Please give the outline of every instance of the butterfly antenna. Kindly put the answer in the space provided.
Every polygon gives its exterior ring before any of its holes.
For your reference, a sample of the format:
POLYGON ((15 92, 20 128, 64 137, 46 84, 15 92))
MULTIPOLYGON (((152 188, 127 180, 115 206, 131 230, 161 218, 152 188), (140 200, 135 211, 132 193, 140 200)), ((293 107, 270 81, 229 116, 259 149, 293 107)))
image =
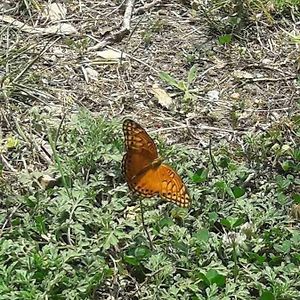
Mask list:
POLYGON ((140 206, 141 213, 141 217, 143 228, 146 234, 149 241, 150 247, 152 251, 153 249, 153 244, 149 233, 145 224, 144 219, 144 210, 142 202, 141 197, 137 197, 139 198, 140 206))

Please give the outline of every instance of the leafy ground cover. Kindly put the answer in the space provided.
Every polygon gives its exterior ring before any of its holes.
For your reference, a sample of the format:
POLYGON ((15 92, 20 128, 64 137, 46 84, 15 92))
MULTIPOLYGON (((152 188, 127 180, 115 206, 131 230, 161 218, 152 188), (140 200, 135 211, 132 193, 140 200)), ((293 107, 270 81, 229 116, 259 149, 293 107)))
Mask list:
POLYGON ((1 50, 0 213, 0 299, 287 299, 300 299, 300 177, 300 129, 298 67, 298 37, 295 25, 299 19, 297 3, 290 1, 272 2, 256 1, 164 2, 158 1, 148 8, 148 2, 137 1, 132 17, 131 34, 105 48, 114 51, 104 58, 93 47, 122 20, 126 3, 98 1, 67 2, 64 22, 76 28, 76 33, 65 34, 32 32, 32 28, 49 28, 57 23, 44 10, 46 4, 39 1, 5 1, 1 6, 1 50), (185 181, 193 200, 191 209, 182 209, 158 199, 143 199, 146 225, 153 243, 153 250, 143 229, 139 203, 128 190, 121 173, 124 150, 121 127, 123 118, 129 116, 142 124, 156 141, 161 155, 175 168, 185 181), (113 59, 116 49, 125 51, 122 58, 113 59), (31 26, 27 29, 15 21, 31 26))

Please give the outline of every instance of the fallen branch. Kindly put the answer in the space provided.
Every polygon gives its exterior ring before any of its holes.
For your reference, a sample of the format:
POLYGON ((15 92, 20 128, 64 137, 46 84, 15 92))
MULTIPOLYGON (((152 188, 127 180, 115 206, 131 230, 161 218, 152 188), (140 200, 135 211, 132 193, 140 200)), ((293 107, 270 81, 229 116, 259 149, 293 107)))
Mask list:
POLYGON ((2 21, 9 24, 11 27, 19 29, 24 32, 26 32, 32 34, 49 35, 47 34, 62 35, 74 35, 78 34, 78 32, 76 28, 70 24, 65 23, 61 23, 44 28, 38 27, 34 27, 27 25, 26 24, 11 17, 10 16, 0 15, 0 21, 2 21))
POLYGON ((130 25, 132 13, 134 8, 135 0, 127 0, 126 5, 126 9, 125 11, 121 29, 117 31, 111 31, 105 34, 103 38, 100 42, 93 46, 88 48, 89 51, 94 51, 103 48, 108 45, 110 45, 116 42, 120 42, 124 37, 130 33, 130 25))

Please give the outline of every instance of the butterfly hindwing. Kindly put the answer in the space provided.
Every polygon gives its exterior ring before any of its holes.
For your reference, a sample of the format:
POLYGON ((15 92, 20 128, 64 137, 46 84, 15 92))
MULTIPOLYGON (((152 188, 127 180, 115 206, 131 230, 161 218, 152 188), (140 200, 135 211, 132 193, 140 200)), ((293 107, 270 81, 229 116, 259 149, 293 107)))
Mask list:
POLYGON ((180 206, 184 207, 188 207, 190 204, 190 198, 188 194, 187 190, 179 175, 170 167, 166 165, 163 164, 159 167, 158 171, 160 178, 161 183, 161 187, 160 196, 164 198, 169 201, 173 202, 180 206))

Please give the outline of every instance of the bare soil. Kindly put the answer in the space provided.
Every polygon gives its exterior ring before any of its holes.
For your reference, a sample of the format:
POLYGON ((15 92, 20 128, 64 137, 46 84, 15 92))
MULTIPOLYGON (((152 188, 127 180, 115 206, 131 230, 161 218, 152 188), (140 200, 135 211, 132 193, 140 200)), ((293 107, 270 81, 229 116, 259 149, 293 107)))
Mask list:
POLYGON ((102 115, 110 119, 132 118, 149 129, 157 129, 169 143, 182 143, 195 147, 207 145, 209 136, 217 142, 225 137, 228 142, 239 143, 239 137, 250 132, 263 131, 275 127, 292 129, 289 120, 297 112, 299 95, 298 73, 299 65, 299 46, 291 37, 298 34, 296 28, 299 18, 294 11, 286 11, 279 15, 269 9, 269 15, 257 11, 228 32, 228 17, 236 15, 231 10, 212 10, 212 3, 194 10, 188 1, 135 1, 135 7, 127 20, 128 30, 122 31, 129 1, 80 1, 69 1, 66 5, 66 17, 62 20, 54 21, 43 13, 46 2, 37 7, 25 7, 23 1, 5 1, 0 5, 1 17, 1 40, 0 49, 1 59, 0 138, 4 140, 11 136, 18 136, 22 144, 22 150, 17 157, 7 152, 2 153, 3 174, 6 180, 22 169, 45 170, 51 163, 46 132, 41 127, 41 123, 58 127, 63 117, 68 118, 83 106, 96 115, 102 115), (188 71, 193 65, 197 65, 198 75, 190 88, 193 98, 187 101, 183 99, 183 93, 160 79, 159 72, 167 72, 178 80, 187 81, 188 71), (150 90, 155 83, 170 94, 175 104, 169 110, 161 106, 150 90), (33 29, 44 29, 57 24, 69 24, 77 32, 44 34, 33 29), (98 52, 106 49, 123 51, 122 59, 112 60, 101 58, 98 52), (218 37, 232 32, 232 41, 224 45, 219 43, 218 37), (104 47, 94 47, 101 42, 104 47))

